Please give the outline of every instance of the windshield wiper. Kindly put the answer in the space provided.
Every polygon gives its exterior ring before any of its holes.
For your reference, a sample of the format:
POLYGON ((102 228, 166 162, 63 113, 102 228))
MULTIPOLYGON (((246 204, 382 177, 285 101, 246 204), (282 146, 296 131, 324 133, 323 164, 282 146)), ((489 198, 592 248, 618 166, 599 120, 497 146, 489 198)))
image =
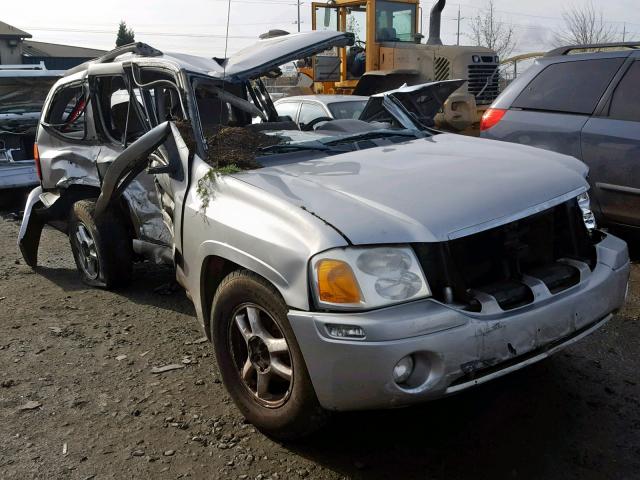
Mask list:
POLYGON ((307 142, 303 143, 289 143, 279 144, 261 148, 259 152, 267 154, 278 153, 285 153, 299 151, 340 151, 331 147, 318 142, 307 142))
POLYGON ((422 132, 415 130, 378 130, 376 131, 372 131, 341 137, 325 143, 327 145, 337 145, 342 143, 383 138, 395 137, 399 136, 411 138, 422 138, 425 136, 422 132))

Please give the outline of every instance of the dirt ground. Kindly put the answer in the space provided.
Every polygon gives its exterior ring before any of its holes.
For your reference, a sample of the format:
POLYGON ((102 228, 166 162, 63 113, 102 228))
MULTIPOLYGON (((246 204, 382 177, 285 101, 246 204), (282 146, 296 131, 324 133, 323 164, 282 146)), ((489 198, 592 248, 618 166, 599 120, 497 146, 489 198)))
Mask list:
POLYGON ((221 385, 210 345, 203 341, 191 305, 182 291, 171 289, 172 271, 144 264, 136 267, 133 285, 125 292, 110 292, 87 288, 78 280, 66 236, 49 229, 43 235, 39 267, 36 273, 25 265, 15 244, 20 223, 5 212, 0 226, 0 479, 162 479, 167 478, 294 479, 298 478, 429 479, 640 479, 640 267, 634 264, 628 305, 607 327, 551 359, 458 396, 407 409, 336 415, 329 426, 314 438, 294 444, 276 444, 245 423, 221 385), (154 375, 152 367, 178 363, 184 368, 154 375))

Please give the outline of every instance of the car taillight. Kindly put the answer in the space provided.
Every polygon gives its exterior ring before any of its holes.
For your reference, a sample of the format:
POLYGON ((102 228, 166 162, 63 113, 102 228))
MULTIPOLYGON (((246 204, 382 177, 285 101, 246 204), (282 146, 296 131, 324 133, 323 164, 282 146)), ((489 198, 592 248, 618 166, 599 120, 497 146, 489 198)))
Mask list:
POLYGON ((498 109, 488 108, 483 115, 480 124, 480 130, 483 131, 487 130, 491 128, 501 121, 505 114, 507 110, 503 109, 498 109))
POLYGON ((42 181, 42 173, 40 159, 37 143, 34 143, 33 150, 33 154, 35 162, 36 169, 37 175, 40 181, 42 181))

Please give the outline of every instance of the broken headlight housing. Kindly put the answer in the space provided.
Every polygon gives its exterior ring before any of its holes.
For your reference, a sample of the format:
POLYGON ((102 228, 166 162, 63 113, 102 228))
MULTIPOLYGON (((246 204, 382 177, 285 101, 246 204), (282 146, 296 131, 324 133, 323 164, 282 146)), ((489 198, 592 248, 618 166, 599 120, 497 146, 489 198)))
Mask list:
POLYGON ((585 226, 589 232, 593 231, 597 227, 595 217, 590 207, 590 199, 588 193, 584 192, 577 197, 577 202, 582 214, 583 221, 585 226))
POLYGON ((313 292, 317 307, 338 310, 372 309, 427 297, 431 295, 427 281, 413 249, 408 246, 384 246, 382 247, 352 247, 333 249, 319 254, 312 258, 310 272, 313 292))

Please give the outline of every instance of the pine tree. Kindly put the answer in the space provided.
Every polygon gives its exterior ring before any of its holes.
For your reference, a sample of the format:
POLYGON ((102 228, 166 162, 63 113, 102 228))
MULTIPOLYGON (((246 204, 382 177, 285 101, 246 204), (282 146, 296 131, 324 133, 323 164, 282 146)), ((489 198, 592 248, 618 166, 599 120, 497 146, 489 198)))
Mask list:
POLYGON ((135 34, 133 30, 128 28, 125 22, 121 21, 118 29, 116 43, 116 47, 118 47, 132 43, 135 41, 135 34))

